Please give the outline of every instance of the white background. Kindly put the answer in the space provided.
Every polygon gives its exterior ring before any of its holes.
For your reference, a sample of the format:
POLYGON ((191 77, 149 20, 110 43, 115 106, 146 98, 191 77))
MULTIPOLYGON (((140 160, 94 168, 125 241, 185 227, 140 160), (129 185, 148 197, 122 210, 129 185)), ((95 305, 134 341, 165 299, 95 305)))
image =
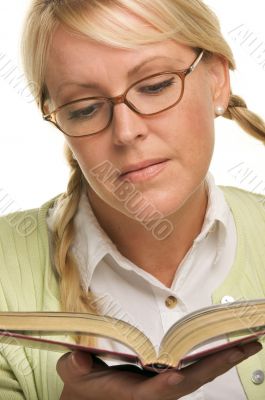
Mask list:
MULTIPOLYGON (((48 123, 42 120, 40 113, 30 97, 25 83, 16 84, 23 73, 20 60, 19 45, 23 18, 30 0, 1 0, 0 5, 0 106, 1 113, 0 132, 0 214, 22 209, 36 207, 61 192, 65 190, 68 178, 68 169, 63 156, 63 135, 48 123), (5 74, 12 69, 13 73, 9 77, 5 74)), ((206 2, 216 13, 220 20, 223 33, 233 50, 237 64, 237 71, 231 74, 232 88, 233 92, 242 96, 250 109, 265 119, 264 95, 265 83, 265 47, 264 2, 259 0, 246 1, 238 0, 207 0, 206 2)), ((217 184, 237 186, 252 191, 265 193, 264 154, 264 146, 241 130, 236 123, 219 117, 216 121, 216 147, 210 170, 214 174, 217 184)))

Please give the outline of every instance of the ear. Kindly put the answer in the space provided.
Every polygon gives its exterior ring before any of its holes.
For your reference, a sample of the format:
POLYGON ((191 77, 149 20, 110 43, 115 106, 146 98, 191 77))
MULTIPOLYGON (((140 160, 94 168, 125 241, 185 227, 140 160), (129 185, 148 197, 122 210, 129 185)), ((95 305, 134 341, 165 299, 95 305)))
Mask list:
POLYGON ((208 72, 211 84, 212 99, 213 105, 213 113, 215 116, 215 107, 218 105, 222 106, 227 109, 230 97, 231 92, 230 79, 229 66, 228 62, 225 58, 218 56, 214 55, 208 64, 208 72))

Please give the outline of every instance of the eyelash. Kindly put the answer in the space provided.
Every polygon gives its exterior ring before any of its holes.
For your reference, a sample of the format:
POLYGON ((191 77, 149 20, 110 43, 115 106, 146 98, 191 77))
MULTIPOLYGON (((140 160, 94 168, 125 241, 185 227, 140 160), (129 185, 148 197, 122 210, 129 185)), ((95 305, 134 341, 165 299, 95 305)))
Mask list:
MULTIPOLYGON (((169 79, 165 81, 152 85, 146 86, 148 88, 153 88, 157 87, 163 90, 165 88, 170 87, 173 83, 173 78, 172 78, 170 79, 169 79)), ((139 92, 143 92, 145 91, 139 90, 139 92)))

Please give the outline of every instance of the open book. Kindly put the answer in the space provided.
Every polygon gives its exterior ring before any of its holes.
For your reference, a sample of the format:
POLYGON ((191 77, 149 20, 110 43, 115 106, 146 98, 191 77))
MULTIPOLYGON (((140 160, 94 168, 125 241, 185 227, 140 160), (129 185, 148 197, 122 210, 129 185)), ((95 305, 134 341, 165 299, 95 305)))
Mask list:
POLYGON ((108 316, 83 313, 41 312, 0 312, 0 343, 19 345, 27 347, 58 351, 63 351, 79 349, 97 355, 108 356, 138 364, 145 369, 149 370, 171 368, 181 368, 205 356, 228 347, 260 339, 265 333, 265 299, 233 302, 229 304, 210 306, 191 313, 177 321, 164 335, 159 348, 158 355, 150 340, 137 328, 123 321, 108 316), (90 348, 71 343, 56 341, 56 335, 89 335, 116 340, 131 349, 135 355, 131 354, 119 353, 97 348, 90 348), (233 338, 230 342, 213 347, 210 343, 226 334, 232 334, 233 338), (200 346, 206 344, 210 345, 207 350, 200 351, 200 346), (54 340, 48 339, 44 336, 54 336, 54 340))

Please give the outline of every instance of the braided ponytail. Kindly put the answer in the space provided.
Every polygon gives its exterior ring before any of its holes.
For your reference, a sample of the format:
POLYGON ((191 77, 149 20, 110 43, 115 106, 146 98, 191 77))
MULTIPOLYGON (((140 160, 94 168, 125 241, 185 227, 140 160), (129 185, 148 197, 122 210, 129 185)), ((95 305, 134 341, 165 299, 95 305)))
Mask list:
POLYGON ((265 145, 265 122, 256 114, 248 109, 246 104, 244 100, 239 96, 235 95, 231 93, 231 94, 227 110, 222 116, 228 119, 234 120, 238 123, 241 128, 255 138, 262 141, 265 145))
MULTIPOLYGON (((74 219, 78 206, 83 186, 85 183, 85 179, 79 166, 73 156, 69 147, 65 143, 65 155, 71 170, 68 184, 66 192, 61 195, 58 200, 58 208, 56 221, 54 227, 53 245, 54 245, 53 259, 58 277, 60 292, 61 307, 62 311, 73 312, 88 312, 95 313, 95 306, 90 306, 94 304, 91 292, 85 293, 80 280, 80 276, 77 263, 71 251, 71 245, 75 236, 74 219)), ((93 345, 95 339, 78 336, 75 338, 78 343, 93 345)))

